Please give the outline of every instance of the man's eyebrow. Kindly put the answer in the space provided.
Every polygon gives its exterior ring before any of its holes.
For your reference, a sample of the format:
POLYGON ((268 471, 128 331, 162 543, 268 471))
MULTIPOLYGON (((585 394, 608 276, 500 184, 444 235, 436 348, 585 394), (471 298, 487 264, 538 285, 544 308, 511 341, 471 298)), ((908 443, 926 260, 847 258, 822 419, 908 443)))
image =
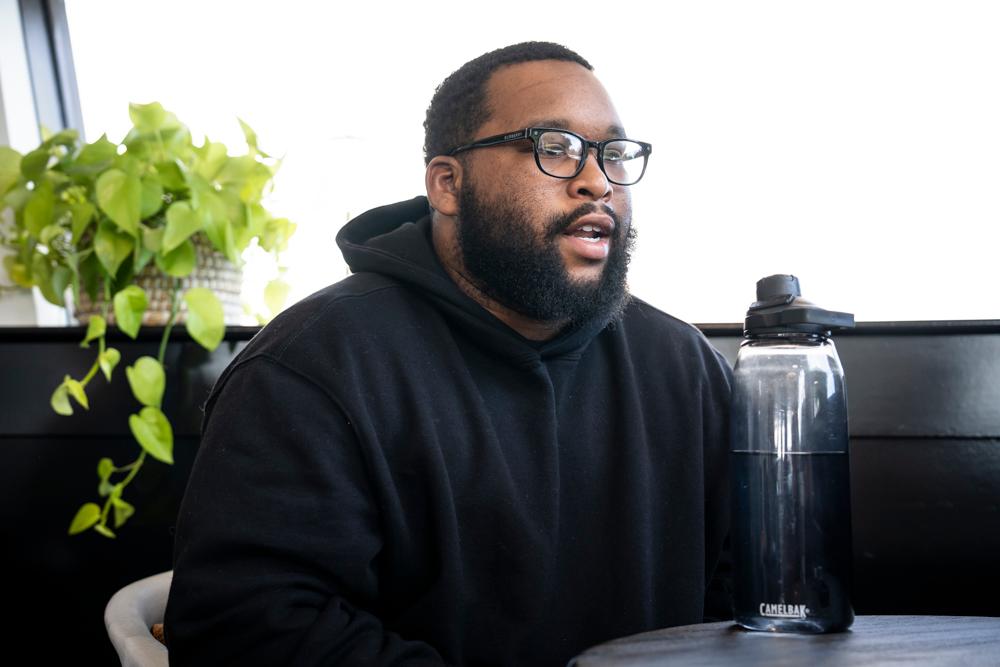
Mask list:
MULTIPOLYGON (((547 127, 557 129, 564 129, 571 130, 570 123, 568 120, 559 118, 544 118, 533 121, 528 125, 531 127, 547 127)), ((624 128, 620 126, 612 124, 607 127, 605 136, 611 138, 624 138, 626 135, 624 128)))
POLYGON ((616 125, 609 125, 606 131, 608 136, 614 138, 624 138, 627 136, 625 131, 623 127, 616 125))
POLYGON ((570 129, 569 127, 570 123, 565 119, 551 118, 546 118, 533 121, 527 126, 532 127, 546 127, 558 129, 570 129))

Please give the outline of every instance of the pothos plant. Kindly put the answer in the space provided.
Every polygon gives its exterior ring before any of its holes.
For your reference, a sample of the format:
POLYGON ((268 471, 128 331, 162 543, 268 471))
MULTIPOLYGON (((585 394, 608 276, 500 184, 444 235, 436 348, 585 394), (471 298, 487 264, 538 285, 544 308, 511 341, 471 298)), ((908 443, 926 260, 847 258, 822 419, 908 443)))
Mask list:
MULTIPOLYGON (((64 376, 50 397, 51 407, 58 415, 72 415, 74 403, 89 410, 88 386, 100 372, 109 383, 122 358, 118 350, 107 345, 106 334, 112 323, 134 340, 142 324, 149 298, 135 278, 151 264, 171 279, 170 310, 156 357, 142 356, 124 370, 138 407, 127 422, 140 450, 133 461, 120 465, 105 457, 97 464, 99 502, 85 502, 70 522, 70 535, 92 529, 109 538, 135 513, 135 507, 124 499, 125 491, 149 457, 173 464, 173 430, 161 407, 166 381, 164 358, 168 338, 184 304, 186 330, 202 347, 213 351, 221 342, 225 329, 223 307, 212 290, 198 287, 183 289, 181 280, 195 270, 198 256, 194 240, 209 244, 239 267, 243 251, 254 241, 264 250, 279 255, 296 227, 286 219, 272 217, 261 204, 279 163, 258 148, 256 133, 240 120, 248 148, 246 155, 231 156, 224 145, 206 139, 196 147, 188 129, 158 103, 129 105, 132 127, 119 146, 104 137, 84 145, 73 129, 46 136, 39 147, 23 156, 8 147, 0 147, 0 240, 9 250, 3 262, 11 279, 21 287, 37 287, 48 301, 65 307, 68 292, 79 305, 83 293, 100 306, 101 314, 90 317, 81 347, 96 347, 92 365, 82 377, 64 376)), ((279 278, 266 286, 265 301, 275 313, 289 290, 279 278)))

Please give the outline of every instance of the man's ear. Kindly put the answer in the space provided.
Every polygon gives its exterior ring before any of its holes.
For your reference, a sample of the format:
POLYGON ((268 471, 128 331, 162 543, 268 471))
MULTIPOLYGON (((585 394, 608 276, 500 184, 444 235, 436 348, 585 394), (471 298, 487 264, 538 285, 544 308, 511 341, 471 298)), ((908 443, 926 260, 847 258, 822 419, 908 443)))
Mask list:
POLYGON ((442 215, 451 216, 457 216, 459 209, 459 196, 463 178, 463 168, 460 162, 452 156, 435 156, 427 166, 425 173, 425 185, 430 207, 442 215))

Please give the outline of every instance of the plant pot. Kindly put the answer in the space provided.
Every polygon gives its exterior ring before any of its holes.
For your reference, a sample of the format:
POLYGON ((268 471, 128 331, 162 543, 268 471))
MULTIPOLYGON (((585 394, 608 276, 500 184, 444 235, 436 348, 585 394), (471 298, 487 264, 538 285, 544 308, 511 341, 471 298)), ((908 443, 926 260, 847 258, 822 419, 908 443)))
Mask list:
MULTIPOLYGON (((191 274, 180 279, 180 297, 188 288, 201 287, 211 289, 222 304, 226 325, 239 325, 245 315, 241 299, 242 270, 231 263, 222 253, 218 252, 202 234, 197 234, 192 239, 197 254, 197 263, 191 274)), ((164 326, 169 319, 171 308, 171 295, 175 279, 161 272, 151 261, 132 281, 146 292, 148 305, 142 319, 142 326, 164 326)), ((74 317, 82 324, 87 324, 92 315, 101 315, 103 311, 103 297, 93 302, 85 291, 81 291, 80 302, 74 310, 74 317)), ((176 322, 183 322, 186 317, 186 306, 182 299, 176 322)), ((115 323, 113 309, 109 307, 108 326, 115 323)))

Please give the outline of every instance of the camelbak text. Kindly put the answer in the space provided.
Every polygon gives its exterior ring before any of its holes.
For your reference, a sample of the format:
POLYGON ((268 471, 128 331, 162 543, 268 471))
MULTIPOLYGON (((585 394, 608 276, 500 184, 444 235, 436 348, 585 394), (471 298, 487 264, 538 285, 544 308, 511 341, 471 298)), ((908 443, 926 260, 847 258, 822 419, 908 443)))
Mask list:
POLYGON ((759 609, 762 616, 782 618, 792 618, 805 619, 809 609, 804 605, 797 605, 775 604, 761 603, 759 609))

